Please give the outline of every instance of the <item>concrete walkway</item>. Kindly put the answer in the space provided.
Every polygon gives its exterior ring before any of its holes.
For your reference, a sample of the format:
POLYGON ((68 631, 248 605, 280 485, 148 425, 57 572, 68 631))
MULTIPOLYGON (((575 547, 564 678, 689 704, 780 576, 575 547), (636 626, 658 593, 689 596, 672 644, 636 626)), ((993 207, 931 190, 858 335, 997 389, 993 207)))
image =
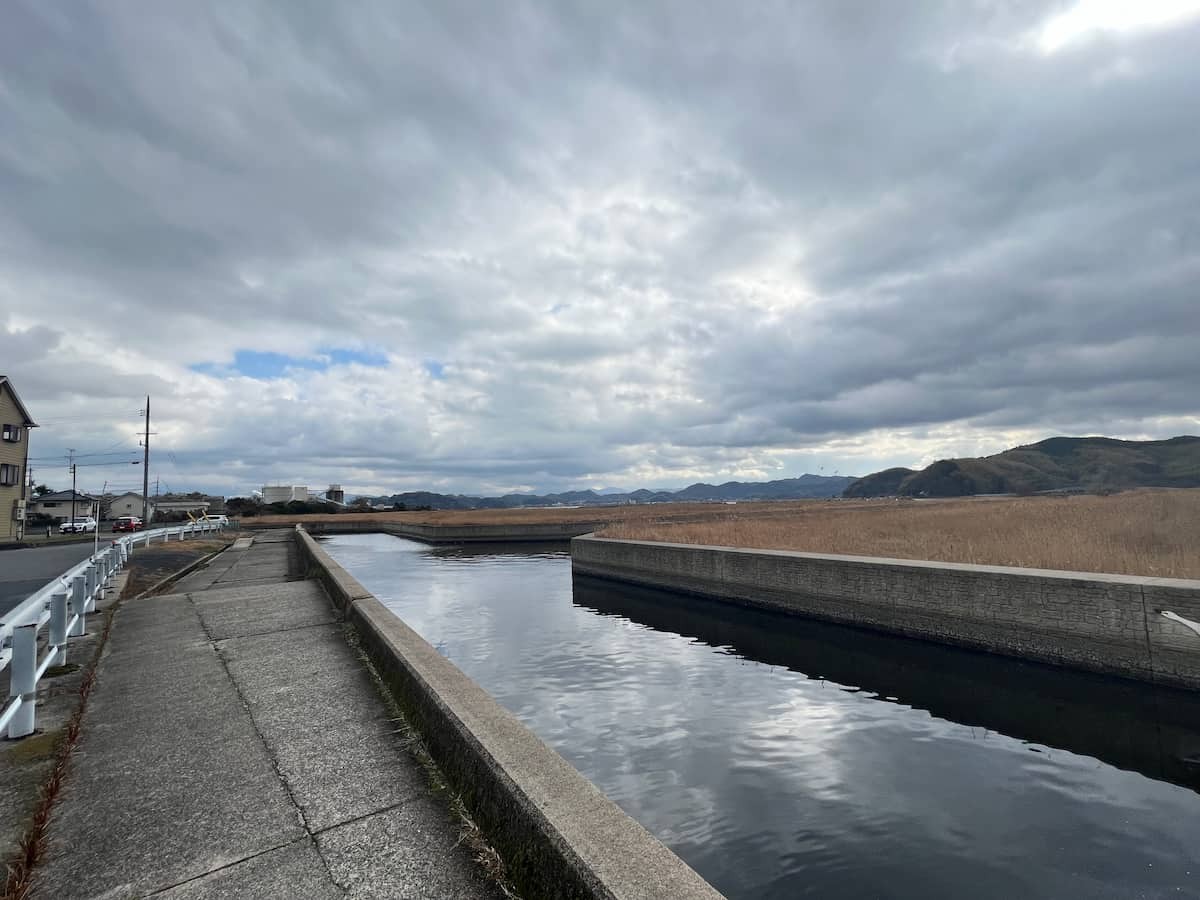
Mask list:
POLYGON ((209 565, 180 581, 171 595, 128 602, 119 610, 83 723, 82 736, 52 821, 47 859, 39 871, 33 897, 60 899, 91 897, 241 898, 262 897, 499 898, 459 841, 459 825, 399 739, 375 688, 343 634, 334 609, 317 583, 300 579, 292 535, 284 530, 240 541, 209 565))

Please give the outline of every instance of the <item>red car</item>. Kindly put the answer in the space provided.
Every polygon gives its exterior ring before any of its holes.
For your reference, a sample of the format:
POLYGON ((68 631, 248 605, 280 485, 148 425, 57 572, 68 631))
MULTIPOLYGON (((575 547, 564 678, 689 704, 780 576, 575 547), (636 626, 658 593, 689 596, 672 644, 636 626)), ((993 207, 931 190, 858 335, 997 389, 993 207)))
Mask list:
POLYGON ((112 532, 134 532, 144 529, 144 525, 141 519, 135 516, 122 516, 113 521, 112 532))

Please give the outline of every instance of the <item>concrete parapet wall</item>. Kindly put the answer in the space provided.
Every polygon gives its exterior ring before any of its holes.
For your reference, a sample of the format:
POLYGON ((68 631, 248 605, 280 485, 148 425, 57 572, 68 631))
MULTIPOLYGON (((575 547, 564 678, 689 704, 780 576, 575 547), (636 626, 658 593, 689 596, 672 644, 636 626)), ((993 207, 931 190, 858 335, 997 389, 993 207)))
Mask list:
POLYGON ((672 852, 612 802, 487 693, 392 613, 331 559, 309 534, 296 530, 303 556, 319 573, 344 611, 373 661, 428 746, 439 767, 504 860, 515 884, 525 896, 577 900, 718 900, 722 896, 672 852))
POLYGON ((1200 632, 1161 614, 1166 610, 1200 623, 1200 581, 1110 575, 666 543, 607 539, 589 535, 572 540, 572 565, 575 572, 719 599, 749 606, 859 626, 1060 665, 1180 687, 1200 690, 1200 632))
POLYGON ((343 613, 347 613, 354 601, 374 596, 342 567, 314 540, 301 529, 297 528, 297 538, 300 544, 301 556, 305 561, 310 574, 316 577, 323 584, 331 598, 343 613))

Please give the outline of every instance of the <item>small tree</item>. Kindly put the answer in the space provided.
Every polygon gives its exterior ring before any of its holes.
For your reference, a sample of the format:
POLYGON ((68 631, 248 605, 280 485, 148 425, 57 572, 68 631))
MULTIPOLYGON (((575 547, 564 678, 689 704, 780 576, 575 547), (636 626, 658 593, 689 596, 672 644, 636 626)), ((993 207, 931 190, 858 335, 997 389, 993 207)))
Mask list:
POLYGON ((40 484, 34 487, 33 492, 35 496, 40 497, 53 492, 47 484, 40 484))

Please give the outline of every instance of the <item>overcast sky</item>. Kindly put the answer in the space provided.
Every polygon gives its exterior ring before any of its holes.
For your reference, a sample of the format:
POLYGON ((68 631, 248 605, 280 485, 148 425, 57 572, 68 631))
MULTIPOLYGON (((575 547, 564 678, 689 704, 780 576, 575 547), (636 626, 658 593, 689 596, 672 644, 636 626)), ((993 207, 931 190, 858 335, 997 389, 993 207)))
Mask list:
POLYGON ((140 485, 136 439, 145 393, 153 395, 155 475, 170 489, 244 493, 265 483, 344 484, 349 492, 558 490, 848 473, 990 452, 1059 433, 1158 438, 1200 431, 1200 0, 1084 2, 532 3, 69 2, 7 1, 0 10, 0 363, 41 425, 31 444, 39 481, 69 485, 62 456, 68 446, 114 466, 79 469, 83 487, 140 485))

